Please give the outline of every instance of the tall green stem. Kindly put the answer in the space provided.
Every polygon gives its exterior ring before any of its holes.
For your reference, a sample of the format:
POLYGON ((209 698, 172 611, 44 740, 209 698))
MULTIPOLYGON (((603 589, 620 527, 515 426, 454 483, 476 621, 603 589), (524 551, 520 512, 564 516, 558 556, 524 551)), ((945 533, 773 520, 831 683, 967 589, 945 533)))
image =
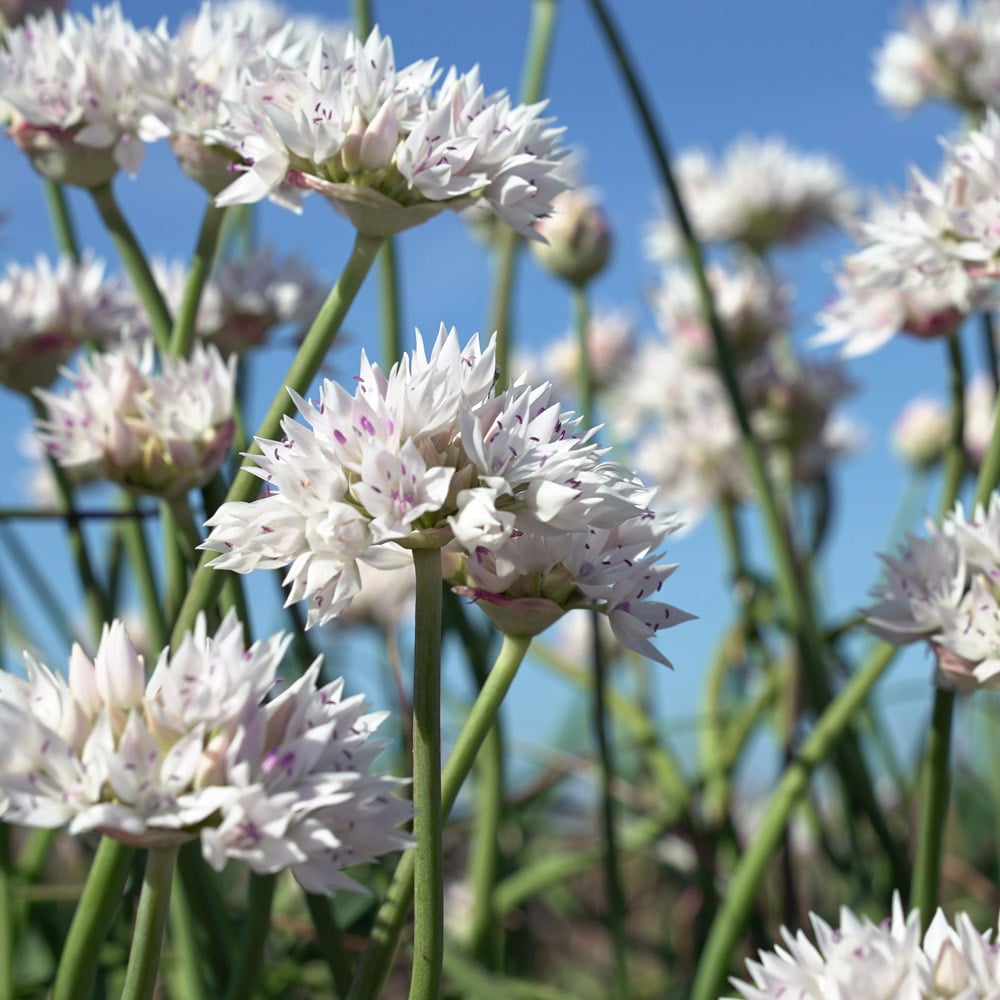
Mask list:
POLYGON ((950 409, 949 441, 944 455, 943 484, 938 510, 939 519, 952 508, 959 494, 966 467, 964 440, 965 410, 965 366, 960 338, 957 332, 946 339, 950 409))
POLYGON ((168 915, 173 876, 177 857, 178 846, 150 849, 147 856, 142 890, 140 896, 122 996, 122 1000, 149 1000, 153 995, 159 970, 159 961, 168 915))
POLYGON ((198 236, 194 254, 190 263, 180 308, 174 321, 169 343, 169 351, 173 356, 185 357, 190 355, 195 336, 197 314, 202 295, 214 262, 227 209, 217 207, 211 199, 206 208, 198 236))
POLYGON ((108 837, 103 837, 94 856, 86 883, 73 918, 60 959, 51 996, 52 1000, 91 1000, 101 948, 120 902, 132 860, 133 850, 121 842, 108 837))
MULTIPOLYGON (((505 636, 499 653, 480 692, 471 709, 444 768, 442 778, 442 815, 448 815, 502 704, 504 698, 530 645, 530 637, 505 636)), ((408 851, 400 859, 388 892, 377 914, 366 951, 359 966, 347 1000, 375 1000, 391 970, 392 958, 413 897, 414 887, 414 851, 408 851)))
POLYGON ((252 874, 250 881, 248 912, 244 925, 240 951, 241 959, 236 964, 236 970, 226 993, 226 1000, 248 1000, 257 994, 260 983, 260 974, 264 961, 266 939, 270 929, 270 921, 277 876, 252 874))
MULTIPOLYGON (((502 227, 497 234, 494 250, 495 267, 488 332, 497 334, 497 367, 500 373, 500 385, 505 385, 510 376, 509 365, 512 330, 511 315, 518 253, 523 241, 519 235, 507 227, 502 227)), ((525 105, 537 102, 541 96, 548 67, 555 33, 558 0, 532 0, 532 20, 521 83, 520 98, 525 105)))
MULTIPOLYGON (((134 574, 142 601, 152 650, 160 650, 166 641, 167 633, 166 619, 143 523, 137 515, 123 520, 118 528, 119 533, 134 574)), ((138 515, 138 506, 133 495, 125 493, 121 501, 125 510, 138 515)))
POLYGON ((305 892, 305 898, 316 933, 316 944, 326 961, 332 974, 337 997, 341 998, 346 997, 350 989, 352 978, 351 962, 343 941, 343 936, 332 911, 329 897, 305 892))
POLYGON ((440 695, 440 664, 442 609, 442 576, 440 551, 436 548, 413 550, 416 584, 413 689, 413 784, 415 855, 414 874, 414 954, 409 1000, 435 1000, 440 995, 444 948, 443 925, 443 884, 440 695))
POLYGON ((100 216, 106 226, 147 314, 156 344, 160 351, 165 353, 169 352, 172 321, 167 305, 152 273, 147 259, 135 235, 121 211, 114 196, 111 182, 90 190, 100 216))
POLYGON ((399 286, 399 266, 395 240, 389 237, 380 252, 379 279, 380 292, 379 299, 382 336, 382 361, 388 367, 397 361, 402 354, 402 328, 399 286))
POLYGON ((69 257, 78 264, 81 258, 78 242, 72 217, 70 213, 64 187, 49 178, 43 177, 42 181, 44 194, 57 245, 61 254, 69 257))
MULTIPOLYGON (((265 439, 280 439, 282 418, 293 411, 294 405, 286 387, 305 394, 318 371, 349 309, 373 263, 382 242, 381 238, 357 234, 350 258, 303 341, 257 432, 257 437, 265 439)), ((206 608, 217 597, 223 581, 223 574, 210 568, 208 564, 215 555, 205 552, 198 565, 173 628, 172 641, 176 646, 185 632, 192 627, 198 612, 206 608)), ((235 478, 225 500, 230 502, 251 500, 260 488, 260 480, 249 472, 241 471, 235 478)), ((251 453, 260 453, 256 442, 250 448, 251 453)))
POLYGON ((804 792, 813 769, 826 757, 865 701, 870 691, 888 666, 896 652, 894 648, 881 642, 874 650, 866 664, 854 675, 819 719, 782 776, 753 839, 740 860, 712 927, 700 960, 690 1000, 718 1000, 758 886, 770 860, 781 841, 792 811, 804 792))

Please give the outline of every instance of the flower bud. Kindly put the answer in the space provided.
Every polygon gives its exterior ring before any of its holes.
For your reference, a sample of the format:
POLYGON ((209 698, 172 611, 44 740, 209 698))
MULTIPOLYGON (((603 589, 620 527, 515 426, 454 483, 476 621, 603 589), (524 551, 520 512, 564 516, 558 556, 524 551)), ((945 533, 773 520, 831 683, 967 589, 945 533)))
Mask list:
POLYGON ((895 451, 903 460, 919 468, 926 469, 937 463, 941 458, 947 445, 949 436, 949 419, 945 408, 936 400, 920 397, 907 404, 895 422, 892 432, 892 444, 895 451))
POLYGON ((553 200, 553 214, 535 223, 535 231, 548 242, 532 242, 532 250, 539 263, 548 270, 576 286, 584 286, 603 270, 609 260, 612 242, 610 230, 604 214, 593 195, 583 189, 565 191, 553 200))

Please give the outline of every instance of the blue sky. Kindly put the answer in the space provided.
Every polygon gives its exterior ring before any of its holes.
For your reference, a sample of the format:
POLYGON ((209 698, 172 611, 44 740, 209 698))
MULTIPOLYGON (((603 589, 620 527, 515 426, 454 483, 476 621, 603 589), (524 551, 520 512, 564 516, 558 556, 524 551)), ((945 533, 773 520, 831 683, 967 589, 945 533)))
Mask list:
MULTIPOLYGON (((904 186, 908 162, 934 172, 939 158, 938 136, 958 124, 949 109, 928 107, 903 120, 879 106, 869 81, 872 53, 899 16, 899 4, 880 0, 833 5, 771 0, 750 3, 629 0, 612 5, 675 152, 696 144, 717 154, 739 135, 782 136, 795 148, 834 156, 861 192, 904 186)), ((628 308, 651 330, 642 295, 656 275, 641 252, 645 228, 658 204, 654 175, 639 130, 585 3, 562 0, 547 93, 551 112, 566 128, 566 140, 584 154, 585 181, 601 191, 616 237, 611 268, 593 285, 596 305, 628 308)), ((836 533, 821 574, 834 607, 843 611, 863 602, 904 485, 902 470, 887 451, 886 432, 905 401, 920 393, 944 394, 943 346, 896 339, 876 355, 855 360, 849 366, 862 391, 849 413, 867 428, 867 448, 840 471, 836 533)), ((479 63, 486 88, 518 90, 530 12, 528 0, 473 4, 451 0, 385 0, 375 5, 379 22, 395 43, 397 64, 432 56, 463 69, 479 63)), ((401 236, 404 328, 433 332, 442 321, 469 335, 487 323, 490 277, 487 259, 455 217, 446 215, 401 236)), ((714 524, 709 522, 670 545, 670 557, 682 565, 666 586, 668 599, 701 617, 665 635, 664 647, 677 669, 671 674, 654 666, 664 717, 675 718, 696 712, 703 665, 729 614, 725 572, 715 542, 714 524)), ((136 181, 121 177, 115 183, 128 217, 151 253, 187 255, 201 215, 202 195, 176 168, 167 148, 153 148, 136 181)), ((9 219, 0 230, 3 263, 53 251, 38 183, 10 142, 0 144, 0 208, 9 219)), ((316 198, 299 218, 268 204, 258 215, 261 237, 307 257, 320 275, 334 279, 351 243, 350 227, 316 198)), ((525 258, 521 265, 515 329, 522 343, 538 345, 565 332, 571 315, 564 289, 525 258)), ((813 317, 831 290, 830 272, 848 242, 833 236, 776 258, 796 289, 795 312, 802 341, 815 331, 813 317)), ((518 680, 511 711, 519 737, 544 744, 567 689, 533 668, 518 680)), ((359 346, 377 344, 375 282, 369 282, 349 316, 346 341, 333 360, 343 372, 355 369, 359 346)), ((0 395, 0 417, 7 432, 0 446, 9 502, 19 502, 22 460, 15 445, 29 414, 24 400, 0 395)), ((892 673, 888 688, 924 711, 930 666, 919 657, 892 673)), ((58 531, 30 527, 22 535, 44 555, 57 582, 69 578, 58 531)), ((110 262, 115 258, 86 199, 74 196, 81 233, 110 262)), ((162 5, 124 0, 122 7, 136 22, 151 23, 163 13, 162 5)), ((324 6, 324 15, 348 17, 346 3, 324 6)), ((287 358, 275 354, 273 371, 284 371, 287 358)))

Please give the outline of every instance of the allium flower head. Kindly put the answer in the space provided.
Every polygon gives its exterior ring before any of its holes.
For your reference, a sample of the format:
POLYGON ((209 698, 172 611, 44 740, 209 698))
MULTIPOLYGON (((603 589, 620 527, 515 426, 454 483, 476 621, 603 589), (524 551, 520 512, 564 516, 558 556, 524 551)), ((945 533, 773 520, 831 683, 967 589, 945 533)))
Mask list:
POLYGON ((54 180, 92 188, 108 182, 121 167, 134 175, 144 156, 143 143, 163 138, 168 132, 150 112, 144 96, 152 81, 160 79, 168 70, 170 40, 162 23, 155 31, 137 29, 124 18, 117 4, 94 8, 92 18, 67 13, 60 22, 51 11, 7 33, 0 54, 0 102, 12 111, 7 129, 16 143, 27 153, 38 171, 54 180))
POLYGON ((228 147, 240 158, 235 167, 240 177, 218 196, 218 204, 252 203, 268 196, 297 211, 302 191, 319 191, 365 235, 382 236, 416 225, 446 208, 460 209, 479 198, 518 232, 533 236, 532 223, 550 212, 552 199, 567 186, 559 169, 564 152, 557 143, 561 131, 540 115, 543 105, 513 106, 506 93, 486 94, 476 69, 461 75, 452 69, 435 90, 438 72, 433 61, 422 61, 397 69, 392 44, 375 29, 367 40, 318 38, 304 63, 292 66, 270 58, 253 71, 239 103, 229 105, 229 122, 205 133, 207 139, 228 147))
MULTIPOLYGON (((676 166, 681 192, 697 238, 703 242, 741 242, 758 253, 780 243, 795 243, 832 224, 844 224, 854 210, 855 199, 839 166, 824 156, 798 154, 779 139, 744 138, 728 150, 722 163, 715 163, 702 151, 688 151, 678 157, 676 166)), ((663 218, 651 227, 647 247, 652 259, 663 262, 673 260, 680 254, 680 235, 674 223, 663 218)))
MULTIPOLYGON (((221 553, 211 565, 244 573, 257 568, 288 567, 289 601, 308 600, 310 624, 321 623, 344 612, 360 588, 359 561, 398 566, 407 547, 450 547, 470 561, 499 550, 516 536, 541 537, 558 550, 564 535, 614 529, 646 514, 646 490, 622 467, 602 461, 602 453, 573 417, 552 400, 550 386, 532 387, 519 383, 495 396, 495 337, 482 349, 476 336, 462 346, 455 332, 442 329, 429 353, 418 336, 417 349, 386 373, 363 356, 354 394, 327 380, 317 402, 296 401, 309 427, 286 417, 283 442, 263 441, 250 469, 266 482, 266 496, 251 503, 226 503, 206 522, 213 528, 203 547, 221 553)), ((587 598, 615 608, 643 600, 620 583, 614 601, 606 594, 587 598)), ((632 581, 648 595, 664 577, 658 565, 644 581, 632 581)))
POLYGON ((894 895, 891 918, 876 924, 842 907, 839 926, 835 929, 813 913, 811 917, 815 943, 801 930, 794 934, 782 927, 782 945, 746 963, 751 982, 732 980, 732 984, 744 1000, 775 1000, 794 997, 803 1000, 885 1000, 991 1000, 1000 993, 1000 964, 992 930, 981 935, 966 914, 959 914, 952 926, 939 908, 921 942, 919 911, 904 914, 898 894, 894 895))
POLYGON ((1000 494, 994 493, 987 508, 978 507, 968 519, 959 503, 947 516, 939 529, 929 522, 927 538, 909 536, 899 557, 882 556, 887 572, 871 593, 877 602, 864 610, 869 628, 881 637, 898 645, 926 639, 936 657, 938 685, 962 689, 1000 686, 1000 494))
POLYGON ((94 658, 73 646, 67 680, 26 654, 27 679, 5 674, 0 681, 0 719, 9 738, 0 750, 0 797, 5 821, 31 826, 68 826, 71 834, 97 831, 136 846, 154 847, 200 838, 205 858, 219 871, 231 859, 243 860, 257 873, 270 874, 288 867, 308 892, 328 892, 335 887, 357 888, 341 870, 409 844, 396 827, 410 815, 410 805, 392 795, 400 781, 367 773, 381 745, 369 739, 385 715, 367 714, 361 696, 345 698, 341 679, 317 689, 320 660, 281 693, 272 697, 280 664, 292 637, 280 634, 246 647, 241 626, 232 612, 211 637, 202 615, 175 651, 163 650, 147 683, 144 664, 119 620, 105 627, 94 658))
POLYGON ((572 189, 563 192, 553 199, 552 214, 536 223, 535 230, 545 241, 531 243, 532 252, 540 264, 552 273, 577 286, 586 285, 606 267, 612 249, 612 234, 606 217, 594 193, 584 189, 572 189))
POLYGON ((159 373, 152 343, 127 341, 119 349, 81 360, 78 372, 65 371, 73 386, 64 396, 40 389, 38 393, 48 412, 48 418, 39 422, 39 436, 52 456, 63 466, 93 469, 99 475, 137 491, 172 497, 208 482, 227 454, 234 434, 233 410, 236 368, 234 356, 227 364, 214 347, 196 346, 190 358, 161 358, 159 373))
MULTIPOLYGON (((322 304, 324 290, 309 267, 297 258, 279 259, 271 249, 262 249, 243 260, 223 260, 218 263, 202 293, 195 325, 196 335, 213 345, 224 355, 241 354, 263 343, 273 328, 289 322, 301 329, 311 323, 322 304)), ((153 269, 168 305, 175 314, 181 303, 186 282, 186 268, 181 262, 169 266, 154 260, 153 269)))
POLYGON ((120 280, 105 278, 103 263, 86 253, 79 264, 62 257, 55 266, 39 255, 33 267, 10 264, 0 279, 0 382, 23 392, 47 386, 55 379, 59 369, 82 343, 101 343, 136 325, 138 317, 137 303, 120 280))

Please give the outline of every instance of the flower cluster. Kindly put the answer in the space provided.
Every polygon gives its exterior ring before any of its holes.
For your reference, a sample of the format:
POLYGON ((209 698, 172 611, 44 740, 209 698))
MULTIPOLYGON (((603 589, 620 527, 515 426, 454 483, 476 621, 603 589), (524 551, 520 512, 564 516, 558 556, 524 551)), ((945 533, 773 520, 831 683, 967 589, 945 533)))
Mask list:
POLYGON ((200 838, 205 859, 218 871, 235 858, 264 875, 288 868, 308 892, 357 887, 341 869, 408 846, 408 838, 395 828, 410 816, 410 805, 391 795, 399 780, 367 773, 381 745, 369 738, 385 716, 366 713, 361 695, 345 699, 341 679, 317 688, 320 659, 281 694, 269 698, 291 637, 279 634, 246 647, 240 622, 230 612, 214 636, 207 635, 204 615, 175 651, 163 650, 147 683, 143 661, 119 620, 105 627, 94 658, 73 646, 67 681, 26 653, 27 679, 5 673, 0 680, 0 719, 7 737, 0 752, 0 806, 5 821, 36 827, 68 826, 72 835, 94 830, 136 846, 155 847, 200 838))
POLYGON ((0 279, 0 382, 23 392, 47 386, 55 379, 59 369, 82 343, 101 344, 138 324, 137 304, 127 287, 118 279, 105 277, 104 264, 87 253, 78 264, 65 256, 54 265, 39 255, 33 267, 10 264, 0 279))
POLYGON ((938 685, 960 689, 1000 686, 1000 494, 994 493, 987 509, 979 506, 968 520, 960 503, 945 519, 940 528, 929 522, 926 537, 909 536, 898 557, 882 556, 886 573, 871 593, 875 603, 864 610, 869 629, 896 646, 926 639, 936 655, 938 685))
MULTIPOLYGON (((323 300, 324 290, 310 268, 295 256, 281 261, 270 248, 256 251, 243 260, 221 260, 203 289, 195 324, 195 334, 214 345, 224 355, 241 354, 264 342, 272 329, 284 323, 294 324, 298 329, 307 328, 315 317, 323 300)), ((186 268, 180 263, 167 265, 154 261, 153 272, 170 309, 175 315, 181 304, 186 281, 186 268)))
POLYGON ((1000 961, 991 931, 981 935, 966 914, 959 914, 952 926, 939 908, 921 942, 919 911, 905 915, 898 894, 894 897, 891 918, 878 924, 858 916, 845 907, 841 909, 839 927, 835 929, 813 913, 811 917, 815 944, 800 929, 795 935, 782 927, 783 945, 747 962, 751 982, 731 980, 743 1000, 775 1000, 792 997, 811 1000, 905 997, 909 1000, 986 1000, 1000 994, 1000 961))
POLYGON ((995 106, 1000 102, 1000 31, 995 0, 972 0, 967 12, 958 0, 933 0, 922 8, 908 10, 901 30, 889 35, 875 56, 873 81, 880 98, 897 111, 907 111, 930 100, 943 100, 975 113, 990 105, 995 106))
POLYGON ((132 490, 173 497, 208 482, 229 451, 235 428, 233 412, 236 370, 235 357, 225 362, 215 347, 195 346, 190 358, 161 358, 158 372, 152 342, 128 340, 116 349, 81 360, 78 372, 65 371, 73 387, 64 395, 38 390, 49 416, 39 422, 38 434, 48 451, 60 465, 118 482, 132 490))
MULTIPOLYGON (((354 395, 326 380, 317 402, 295 400, 309 427, 285 417, 283 442, 261 440, 250 470, 266 481, 266 496, 251 503, 225 503, 206 524, 213 528, 203 547, 221 553, 211 565, 244 573, 259 568, 288 567, 289 601, 308 600, 310 624, 322 623, 344 612, 360 589, 359 560, 383 567, 409 560, 404 547, 449 547, 468 561, 485 564, 491 558, 515 558, 514 538, 549 538, 556 547, 564 535, 612 531, 646 515, 646 491, 624 468, 602 460, 602 452, 551 396, 551 387, 520 384, 495 395, 495 338, 482 350, 477 336, 461 347, 456 333, 442 328, 429 354, 418 334, 417 349, 386 373, 363 355, 354 395)), ((647 531, 639 543, 600 536, 597 551, 574 556, 580 577, 565 592, 564 610, 585 604, 606 612, 623 643, 647 653, 650 636, 680 618, 650 599, 668 570, 654 565, 656 533, 647 531), (615 564, 587 591, 590 558, 611 559, 615 564)), ((492 570, 506 585, 511 576, 492 570)))
MULTIPOLYGON (((688 151, 677 157, 676 168, 680 188, 696 237, 703 242, 736 242, 762 253, 775 244, 795 243, 829 225, 845 223, 855 207, 855 199, 839 167, 825 156, 797 154, 782 141, 747 138, 737 142, 717 165, 703 151, 688 151)), ((674 223, 663 218, 651 228, 648 243, 649 255, 662 263, 678 257, 681 251, 680 234, 674 223)))

